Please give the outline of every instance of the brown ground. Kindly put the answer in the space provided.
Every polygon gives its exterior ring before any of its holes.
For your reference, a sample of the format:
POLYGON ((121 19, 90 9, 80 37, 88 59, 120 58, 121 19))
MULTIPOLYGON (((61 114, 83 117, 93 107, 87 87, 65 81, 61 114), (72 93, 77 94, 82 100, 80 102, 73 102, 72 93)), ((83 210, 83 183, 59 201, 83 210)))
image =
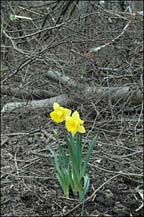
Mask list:
MULTIPOLYGON (((88 99, 82 99, 70 108, 79 111, 83 120, 85 120, 85 125, 87 132, 83 137, 83 141, 85 144, 84 156, 89 143, 95 134, 97 137, 97 143, 95 146, 90 159, 87 171, 91 179, 90 189, 83 203, 79 203, 72 194, 69 199, 65 198, 59 186, 55 176, 55 171, 50 162, 48 147, 57 148, 55 133, 58 135, 62 143, 65 143, 66 132, 64 132, 62 125, 55 125, 49 118, 49 110, 29 111, 18 110, 17 112, 6 113, 2 113, 1 122, 1 216, 89 216, 106 217, 110 216, 119 217, 128 217, 143 216, 142 196, 143 178, 142 180, 143 164, 143 150, 142 111, 142 105, 132 105, 127 102, 113 104, 109 101, 99 100, 95 95, 88 99)), ((54 91, 56 95, 60 93, 66 93, 75 97, 77 94, 76 90, 71 90, 61 84, 57 84, 53 81, 45 79, 46 70, 50 68, 57 70, 63 69, 66 74, 79 81, 79 85, 86 84, 92 85, 94 83, 99 86, 107 86, 132 85, 139 80, 142 70, 142 53, 140 52, 142 44, 142 17, 135 18, 128 30, 114 45, 101 51, 93 57, 99 67, 119 68, 119 80, 116 73, 110 72, 114 78, 109 80, 107 72, 100 71, 96 72, 92 65, 87 67, 85 59, 71 52, 70 49, 73 49, 80 53, 84 52, 84 49, 93 47, 97 44, 102 44, 120 34, 127 21, 119 18, 118 22, 111 14, 112 24, 107 25, 107 18, 108 14, 104 14, 101 10, 103 17, 103 25, 100 24, 101 20, 97 20, 97 31, 100 30, 93 38, 76 32, 72 35, 74 41, 71 44, 71 39, 69 35, 61 45, 60 43, 66 34, 71 34, 70 30, 64 28, 57 36, 56 43, 53 48, 48 49, 49 53, 43 54, 42 58, 60 58, 66 61, 62 63, 57 63, 50 60, 46 65, 39 59, 20 71, 14 76, 6 80, 6 84, 12 87, 26 86, 27 90, 36 88, 54 91)), ((13 72, 24 60, 22 55, 13 50, 14 54, 14 61, 10 58, 11 52, 3 57, 2 64, 6 65, 7 61, 13 72)), ((8 102, 23 101, 23 99, 18 99, 14 96, 2 95, 2 106, 8 102)), ((40 43, 49 43, 54 36, 50 35, 47 42, 43 41, 40 43)), ((2 80, 8 76, 2 73, 2 80)), ((5 45, 10 41, 6 38, 5 45)), ((23 47, 24 50, 29 49, 29 47, 23 47)))

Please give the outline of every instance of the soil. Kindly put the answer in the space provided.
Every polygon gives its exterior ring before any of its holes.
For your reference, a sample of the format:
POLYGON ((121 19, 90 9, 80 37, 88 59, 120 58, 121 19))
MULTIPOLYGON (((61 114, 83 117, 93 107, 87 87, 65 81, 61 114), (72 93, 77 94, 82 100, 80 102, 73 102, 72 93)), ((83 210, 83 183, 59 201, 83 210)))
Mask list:
MULTIPOLYGON (((128 137, 124 135, 119 140, 115 137, 103 138, 102 134, 99 133, 88 167, 88 173, 91 179, 90 182, 90 189, 83 203, 79 203, 77 199, 73 195, 69 198, 65 198, 60 188, 55 175, 55 171, 50 162, 48 147, 52 147, 57 150, 57 141, 53 129, 55 129, 62 142, 64 143, 65 137, 62 133, 63 129, 59 128, 53 124, 49 117, 49 112, 38 117, 33 114, 31 121, 34 124, 35 119, 35 129, 23 131, 20 132, 19 124, 20 126, 23 121, 18 122, 12 127, 15 120, 14 117, 7 116, 3 117, 2 125, 3 133, 1 139, 2 168, 1 189, 2 198, 1 199, 2 207, 1 212, 2 216, 116 216, 120 217, 135 216, 142 216, 143 212, 143 208, 140 208, 142 204, 142 199, 140 195, 140 191, 142 188, 142 177, 137 176, 140 172, 142 160, 141 151, 142 147, 137 144, 138 149, 137 153, 133 154, 136 148, 133 139, 134 135, 132 134, 128 137), (91 199, 87 200, 88 196, 91 199)), ((93 131, 87 140, 86 149, 87 149, 89 140, 97 133, 97 131, 93 131)), ((27 119, 22 127, 30 128, 27 125, 27 119)), ((85 141, 85 135, 83 139, 85 141)))
MULTIPOLYGON (((90 21, 87 25, 93 32, 83 33, 79 32, 73 27, 73 23, 67 23, 71 26, 61 28, 61 31, 57 32, 57 29, 47 33, 47 38, 43 41, 43 36, 35 41, 35 36, 27 40, 23 40, 19 39, 15 40, 16 45, 25 52, 32 57, 34 51, 37 53, 51 43, 51 47, 40 54, 35 61, 18 70, 15 75, 9 76, 10 73, 17 69, 27 60, 27 56, 14 49, 4 56, 2 60, 3 65, 7 64, 12 69, 5 74, 2 74, 2 80, 6 78, 5 84, 11 87, 19 87, 27 90, 31 89, 50 90, 54 92, 56 96, 60 94, 65 93, 77 99, 70 109, 79 111, 82 118, 85 122, 86 134, 83 135, 84 152, 83 157, 86 153, 90 142, 96 134, 97 136, 97 142, 94 148, 88 164, 87 173, 90 178, 90 188, 83 202, 80 203, 75 196, 71 194, 69 198, 65 198, 57 180, 55 174, 55 170, 50 160, 49 146, 57 151, 57 136, 63 145, 67 135, 62 124, 57 125, 52 122, 49 115, 52 108, 26 111, 19 109, 16 111, 1 113, 1 216, 51 216, 64 216, 127 217, 139 217, 143 215, 143 124, 141 119, 142 115, 142 105, 132 105, 128 102, 117 102, 113 104, 110 99, 101 99, 95 95, 86 99, 75 90, 69 88, 62 84, 50 80, 45 76, 48 69, 52 69, 57 71, 61 71, 78 82, 90 86, 125 86, 130 85, 133 87, 141 77, 143 61, 142 51, 142 28, 143 24, 142 17, 135 17, 126 32, 116 41, 111 45, 101 50, 92 57, 98 68, 95 68, 84 55, 84 50, 101 45, 114 38, 121 33, 128 21, 130 15, 126 13, 126 15, 120 16, 101 10, 101 16, 98 11, 98 16, 93 14, 90 21), (100 70, 102 67, 120 70, 117 72, 100 70), (40 43, 36 42, 40 39, 40 43), (56 36, 56 43, 54 39, 56 36)), ((26 98, 16 98, 15 95, 2 94, 1 101, 1 107, 9 102, 22 101, 26 98)), ((30 13, 27 9, 23 16, 35 18, 34 23, 39 19, 39 7, 31 8, 35 13, 30 13)), ((33 25, 34 31, 30 30, 29 22, 21 20, 22 26, 25 30, 24 34, 30 34, 37 30, 37 24, 33 25)), ((12 32, 17 28, 17 23, 13 23, 3 28, 11 29, 7 32, 13 37, 17 37, 18 31, 12 32)), ((5 45, 10 43, 9 39, 5 38, 5 45)), ((18 10, 16 2, 14 10, 18 10)), ((2 13, 8 13, 8 9, 2 13)), ((5 19, 9 16, 6 14, 5 19)), ((43 11, 47 13, 43 7, 43 11)))

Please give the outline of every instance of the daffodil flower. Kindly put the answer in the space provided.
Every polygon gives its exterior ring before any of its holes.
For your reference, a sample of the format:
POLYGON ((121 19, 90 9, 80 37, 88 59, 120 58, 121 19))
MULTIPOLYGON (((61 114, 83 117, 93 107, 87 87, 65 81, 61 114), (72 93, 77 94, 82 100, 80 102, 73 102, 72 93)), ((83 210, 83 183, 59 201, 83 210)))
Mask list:
POLYGON ((96 142, 96 138, 95 136, 91 142, 90 142, 88 150, 86 155, 84 159, 83 160, 82 154, 83 150, 82 139, 82 133, 85 133, 85 129, 83 125, 84 121, 82 120, 81 119, 79 114, 76 110, 71 116, 71 110, 63 107, 59 105, 59 104, 55 102, 53 106, 54 112, 53 110, 50 114, 51 119, 55 122, 58 123, 65 121, 65 125, 66 129, 70 133, 67 138, 66 142, 67 146, 67 149, 64 148, 62 144, 58 144, 59 152, 59 154, 55 153, 56 152, 49 147, 49 151, 51 152, 52 156, 52 158, 51 158, 56 170, 56 175, 60 185, 66 197, 69 197, 69 193, 71 189, 75 195, 79 194, 79 201, 82 201, 87 193, 89 188, 90 178, 85 174, 86 170, 87 164, 89 160, 91 153, 96 142))
POLYGON ((76 111, 71 115, 73 116, 68 116, 67 115, 65 124, 67 131, 72 133, 72 135, 74 135, 78 132, 81 133, 85 133, 85 129, 83 125, 84 121, 80 119, 79 113, 76 111))
POLYGON ((71 115, 71 110, 60 106, 58 103, 54 103, 53 106, 54 112, 53 110, 50 114, 51 119, 56 123, 60 123, 64 121, 66 118, 66 117, 71 115))

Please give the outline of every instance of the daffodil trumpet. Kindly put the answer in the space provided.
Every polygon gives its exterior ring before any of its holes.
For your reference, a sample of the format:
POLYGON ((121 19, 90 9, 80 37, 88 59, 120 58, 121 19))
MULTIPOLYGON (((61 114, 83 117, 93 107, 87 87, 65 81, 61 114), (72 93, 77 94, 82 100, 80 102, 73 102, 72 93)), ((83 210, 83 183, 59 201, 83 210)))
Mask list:
POLYGON ((56 174, 57 178, 65 196, 69 198, 69 193, 71 189, 75 195, 79 194, 79 199, 81 202, 84 198, 89 189, 90 179, 86 173, 87 164, 88 162, 94 146, 96 143, 96 138, 95 136, 89 145, 88 151, 84 159, 83 160, 82 152, 83 154, 82 136, 81 134, 85 133, 85 129, 83 125, 84 121, 80 119, 80 115, 76 110, 71 116, 71 110, 61 107, 58 103, 54 103, 53 107, 54 111, 50 113, 50 116, 52 120, 56 123, 60 123, 64 121, 65 121, 65 125, 66 129, 69 133, 68 134, 66 143, 67 145, 67 150, 65 150, 61 144, 58 144, 59 151, 58 156, 51 148, 49 149, 52 155, 52 162, 56 170, 56 174))

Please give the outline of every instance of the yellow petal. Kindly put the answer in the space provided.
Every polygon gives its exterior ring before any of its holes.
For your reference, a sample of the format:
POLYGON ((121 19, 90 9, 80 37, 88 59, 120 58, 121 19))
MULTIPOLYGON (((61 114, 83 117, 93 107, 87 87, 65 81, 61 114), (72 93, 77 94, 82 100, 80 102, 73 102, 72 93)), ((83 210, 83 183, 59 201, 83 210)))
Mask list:
POLYGON ((81 133, 85 133, 86 132, 84 126, 79 126, 78 131, 81 133))
POLYGON ((50 116, 53 121, 57 123, 60 123, 64 121, 64 119, 63 112, 60 110, 56 110, 58 111, 54 111, 50 113, 50 116))
POLYGON ((72 117, 77 118, 75 119, 80 119, 79 113, 76 111, 74 113, 73 111, 72 117))
POLYGON ((55 102, 53 105, 53 109, 55 110, 61 106, 59 104, 55 102))
POLYGON ((83 124, 84 122, 84 121, 80 119, 79 113, 76 111, 72 114, 72 117, 76 119, 79 123, 79 124, 83 124))
POLYGON ((78 130, 78 125, 79 125, 77 121, 72 117, 67 117, 66 120, 66 124, 65 124, 67 131, 72 133, 74 135, 78 130))
POLYGON ((56 113, 54 111, 50 113, 50 115, 51 119, 55 122, 57 122, 56 119, 57 121, 56 113))
POLYGON ((69 116, 70 116, 72 111, 69 109, 65 108, 64 110, 65 116, 65 118, 69 116))

